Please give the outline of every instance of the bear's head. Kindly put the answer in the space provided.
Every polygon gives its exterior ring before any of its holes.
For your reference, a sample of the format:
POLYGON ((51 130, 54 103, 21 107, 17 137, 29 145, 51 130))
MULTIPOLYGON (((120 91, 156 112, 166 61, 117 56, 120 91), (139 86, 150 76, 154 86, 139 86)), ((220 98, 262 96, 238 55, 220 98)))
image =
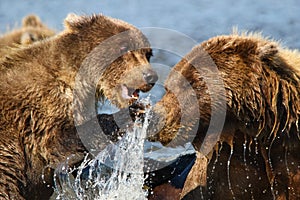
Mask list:
POLYGON ((31 44, 37 41, 39 41, 55 35, 55 32, 42 23, 39 17, 35 15, 29 15, 25 17, 24 17, 22 21, 22 25, 21 32, 22 32, 19 39, 16 43, 18 44, 25 45, 31 44))
POLYGON ((284 137, 297 137, 300 104, 299 103, 299 52, 291 51, 281 48, 276 42, 262 38, 259 34, 249 35, 232 35, 215 37, 196 47, 179 62, 173 69, 165 83, 167 92, 153 109, 154 114, 153 125, 157 130, 151 129, 149 134, 154 133, 151 139, 160 141, 164 144, 168 144, 173 140, 193 141, 195 148, 199 150, 206 136, 214 138, 211 142, 222 140, 232 144, 234 132, 239 131, 253 137, 257 137, 264 144, 268 146, 274 138, 278 136, 278 132, 286 133, 284 137), (212 130, 221 124, 221 129, 214 129, 222 132, 222 136, 206 135, 208 129, 212 130), (224 121, 213 120, 212 111, 216 116, 222 118, 220 113, 224 113, 224 121), (188 134, 194 131, 191 139, 188 134), (185 123, 181 123, 183 118, 187 119, 185 123))
POLYGON ((24 17, 22 21, 22 27, 18 29, 13 30, 1 36, 0 41, 0 48, 11 47, 17 47, 20 45, 28 45, 33 43, 50 37, 55 35, 55 32, 42 23, 39 17, 35 15, 29 15, 25 17, 24 17))
POLYGON ((126 22, 101 15, 96 15, 89 17, 84 17, 70 14, 65 21, 68 30, 62 35, 63 39, 57 46, 59 48, 65 48, 69 50, 61 53, 66 63, 73 63, 72 67, 76 66, 75 82, 74 86, 75 96, 75 106, 80 110, 77 110, 78 115, 75 113, 77 119, 82 122, 88 120, 95 111, 95 95, 97 100, 103 101, 107 99, 114 105, 119 108, 126 108, 138 99, 140 91, 145 92, 149 91, 157 81, 158 77, 155 71, 153 71, 149 62, 152 52, 148 41, 141 31, 126 22), (77 55, 72 57, 71 55, 77 55))

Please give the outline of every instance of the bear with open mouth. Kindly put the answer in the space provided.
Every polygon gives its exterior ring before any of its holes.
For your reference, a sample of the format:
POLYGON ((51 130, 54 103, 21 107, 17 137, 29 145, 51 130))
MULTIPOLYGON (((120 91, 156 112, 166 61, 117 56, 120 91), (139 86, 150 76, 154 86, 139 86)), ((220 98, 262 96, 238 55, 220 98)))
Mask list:
POLYGON ((178 178, 171 175, 176 168, 164 169, 153 174, 165 175, 160 177, 151 177, 160 184, 151 183, 152 191, 149 196, 150 200, 161 199, 295 199, 300 199, 300 172, 299 168, 300 158, 300 132, 299 128, 300 118, 300 52, 281 47, 277 42, 264 38, 258 34, 236 34, 214 37, 193 48, 173 69, 165 83, 166 93, 163 97, 154 107, 149 129, 150 139, 168 145, 182 141, 191 141, 197 153, 195 157, 187 163, 176 164, 188 166, 178 175, 185 174, 178 178), (217 115, 225 113, 224 122, 213 119, 213 115, 217 115), (169 180, 162 181, 162 177, 170 176, 169 180), (220 135, 216 127, 221 125, 220 135), (192 130, 196 131, 195 135, 191 134, 192 130), (181 180, 185 184, 177 184, 181 180), (216 81, 219 76, 221 82, 216 81), (192 89, 189 93, 188 87, 192 89))
POLYGON ((95 115, 95 102, 102 99, 108 99, 119 108, 126 108, 138 98, 139 91, 149 91, 157 80, 157 75, 151 68, 149 61, 152 54, 148 41, 142 33, 135 27, 123 21, 101 15, 85 16, 78 16, 74 14, 69 14, 65 21, 65 30, 50 39, 39 41, 32 45, 11 51, 0 63, 1 76, 0 93, 1 116, 0 122, 0 199, 49 199, 53 191, 53 178, 48 170, 55 167, 72 155, 71 166, 81 161, 87 149, 82 143, 75 126, 83 124, 95 115))

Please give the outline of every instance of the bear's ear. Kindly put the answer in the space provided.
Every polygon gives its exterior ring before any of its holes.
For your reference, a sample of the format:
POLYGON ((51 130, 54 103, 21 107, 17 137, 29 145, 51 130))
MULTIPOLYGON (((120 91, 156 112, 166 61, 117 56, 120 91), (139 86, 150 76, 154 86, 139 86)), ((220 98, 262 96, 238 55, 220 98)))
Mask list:
POLYGON ((64 23, 66 27, 67 28, 71 30, 77 29, 78 25, 81 24, 82 20, 83 22, 83 17, 77 15, 73 13, 70 13, 70 15, 69 13, 64 21, 64 23))
POLYGON ((269 59, 275 56, 278 52, 278 44, 275 42, 267 42, 269 43, 265 43, 261 45, 258 45, 257 51, 258 55, 261 60, 268 59, 269 59))
POLYGON ((39 17, 35 15, 29 15, 25 17, 24 17, 22 21, 22 26, 25 27, 42 27, 44 26, 41 21, 39 17))

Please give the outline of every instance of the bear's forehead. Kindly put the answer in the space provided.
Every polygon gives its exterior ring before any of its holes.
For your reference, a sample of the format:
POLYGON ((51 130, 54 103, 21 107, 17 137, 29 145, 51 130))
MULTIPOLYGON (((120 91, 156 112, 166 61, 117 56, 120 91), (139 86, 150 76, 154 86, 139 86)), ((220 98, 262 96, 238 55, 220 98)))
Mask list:
POLYGON ((109 36, 118 35, 120 42, 126 43, 131 43, 135 47, 150 47, 148 40, 142 32, 138 29, 132 25, 128 23, 121 20, 105 16, 101 14, 89 16, 78 16, 74 14, 71 14, 66 18, 65 23, 68 28, 72 30, 83 30, 87 31, 89 30, 93 30, 97 32, 101 30, 102 34, 109 36))
POLYGON ((131 29, 135 29, 137 30, 134 26, 128 23, 121 20, 101 15, 101 14, 89 16, 78 16, 74 14, 69 14, 65 20, 65 25, 68 27, 73 30, 77 30, 95 27, 106 29, 104 28, 109 28, 108 30, 112 32, 120 32, 131 29))

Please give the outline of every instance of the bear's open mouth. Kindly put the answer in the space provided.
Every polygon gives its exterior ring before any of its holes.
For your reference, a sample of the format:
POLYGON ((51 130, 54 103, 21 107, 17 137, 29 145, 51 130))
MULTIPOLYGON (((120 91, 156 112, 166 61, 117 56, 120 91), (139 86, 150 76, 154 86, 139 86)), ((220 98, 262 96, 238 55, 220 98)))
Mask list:
POLYGON ((122 91, 122 96, 123 98, 128 100, 133 103, 134 101, 138 100, 139 96, 139 94, 140 90, 138 89, 136 89, 130 88, 125 85, 121 85, 122 91))

